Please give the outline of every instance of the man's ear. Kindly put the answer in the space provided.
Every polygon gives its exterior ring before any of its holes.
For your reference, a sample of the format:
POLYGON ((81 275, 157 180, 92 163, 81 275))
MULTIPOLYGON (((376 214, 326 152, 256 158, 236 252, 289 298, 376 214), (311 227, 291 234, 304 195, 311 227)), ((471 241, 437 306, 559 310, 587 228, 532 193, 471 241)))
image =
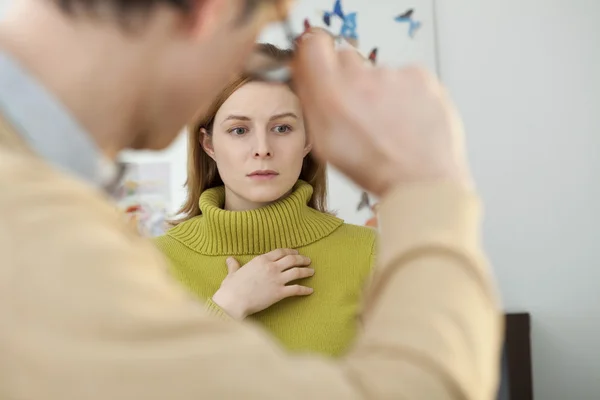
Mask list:
POLYGON ((205 152, 214 160, 214 150, 212 141, 212 137, 209 134, 205 128, 201 128, 200 131, 201 135, 200 139, 200 143, 205 152))

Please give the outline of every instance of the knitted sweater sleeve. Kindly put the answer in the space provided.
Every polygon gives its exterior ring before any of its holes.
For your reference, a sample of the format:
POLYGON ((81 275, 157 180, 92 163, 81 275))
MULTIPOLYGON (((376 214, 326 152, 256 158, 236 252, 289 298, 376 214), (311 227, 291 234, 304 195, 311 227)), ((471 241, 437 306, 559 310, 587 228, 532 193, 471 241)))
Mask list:
POLYGON ((211 299, 208 299, 205 304, 206 309, 208 313, 214 316, 225 319, 232 320, 232 318, 217 304, 211 299))

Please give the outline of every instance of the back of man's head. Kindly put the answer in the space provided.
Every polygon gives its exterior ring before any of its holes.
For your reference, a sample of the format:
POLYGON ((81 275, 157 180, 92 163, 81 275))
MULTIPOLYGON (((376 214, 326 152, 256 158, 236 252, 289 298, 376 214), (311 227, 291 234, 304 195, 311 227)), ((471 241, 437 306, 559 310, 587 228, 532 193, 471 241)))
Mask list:
POLYGON ((275 2, 228 0, 11 0, 4 19, 0 20, 0 51, 8 52, 55 94, 93 136, 103 149, 112 156, 125 147, 159 149, 168 145, 191 118, 209 107, 213 99, 242 66, 260 31, 273 18, 275 2), (256 5, 247 19, 249 10, 248 4, 256 5))
POLYGON ((128 13, 142 11, 147 11, 158 5, 168 5, 183 10, 189 10, 194 2, 193 0, 53 0, 58 4, 61 9, 70 13, 85 11, 86 12, 93 12, 102 9, 110 9, 119 15, 124 15, 128 13))

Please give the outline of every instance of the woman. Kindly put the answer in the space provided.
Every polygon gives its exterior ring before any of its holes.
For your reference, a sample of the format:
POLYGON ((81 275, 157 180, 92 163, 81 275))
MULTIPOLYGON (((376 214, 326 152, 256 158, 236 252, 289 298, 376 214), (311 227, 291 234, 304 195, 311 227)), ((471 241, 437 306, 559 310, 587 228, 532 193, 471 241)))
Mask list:
MULTIPOLYGON (((188 169, 188 198, 180 213, 182 217, 166 235, 157 239, 158 246, 170 259, 174 276, 206 303, 212 311, 237 318, 249 317, 264 326, 290 350, 316 352, 334 356, 342 355, 355 335, 362 291, 371 271, 376 234, 373 229, 349 225, 326 212, 326 166, 313 158, 298 99, 287 85, 262 82, 243 76, 225 90, 215 103, 211 114, 190 127, 188 169), (261 257, 257 256, 282 248, 294 249, 276 251, 261 257)), ((291 53, 269 45, 261 45, 272 57, 289 58, 291 53)))

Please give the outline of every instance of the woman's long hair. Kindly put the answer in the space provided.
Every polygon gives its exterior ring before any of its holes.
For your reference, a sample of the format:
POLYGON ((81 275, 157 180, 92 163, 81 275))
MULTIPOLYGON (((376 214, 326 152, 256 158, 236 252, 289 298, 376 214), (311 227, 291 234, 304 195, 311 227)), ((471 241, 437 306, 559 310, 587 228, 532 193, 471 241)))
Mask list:
MULTIPOLYGON (((216 163, 205 151, 202 146, 203 128, 210 136, 212 134, 214 119, 219 109, 230 96, 243 85, 254 80, 250 77, 244 76, 237 79, 225 88, 217 98, 205 116, 188 126, 188 145, 187 178, 185 185, 187 192, 186 201, 178 212, 179 218, 170 223, 174 226, 202 214, 198 203, 200 196, 205 190, 223 185, 216 163)), ((306 181, 313 187, 313 194, 307 205, 321 212, 326 212, 327 185, 326 172, 326 164, 319 161, 309 153, 304 159, 299 179, 306 181)), ((283 50, 269 44, 259 44, 264 52, 277 59, 289 59, 293 50, 283 50)))

